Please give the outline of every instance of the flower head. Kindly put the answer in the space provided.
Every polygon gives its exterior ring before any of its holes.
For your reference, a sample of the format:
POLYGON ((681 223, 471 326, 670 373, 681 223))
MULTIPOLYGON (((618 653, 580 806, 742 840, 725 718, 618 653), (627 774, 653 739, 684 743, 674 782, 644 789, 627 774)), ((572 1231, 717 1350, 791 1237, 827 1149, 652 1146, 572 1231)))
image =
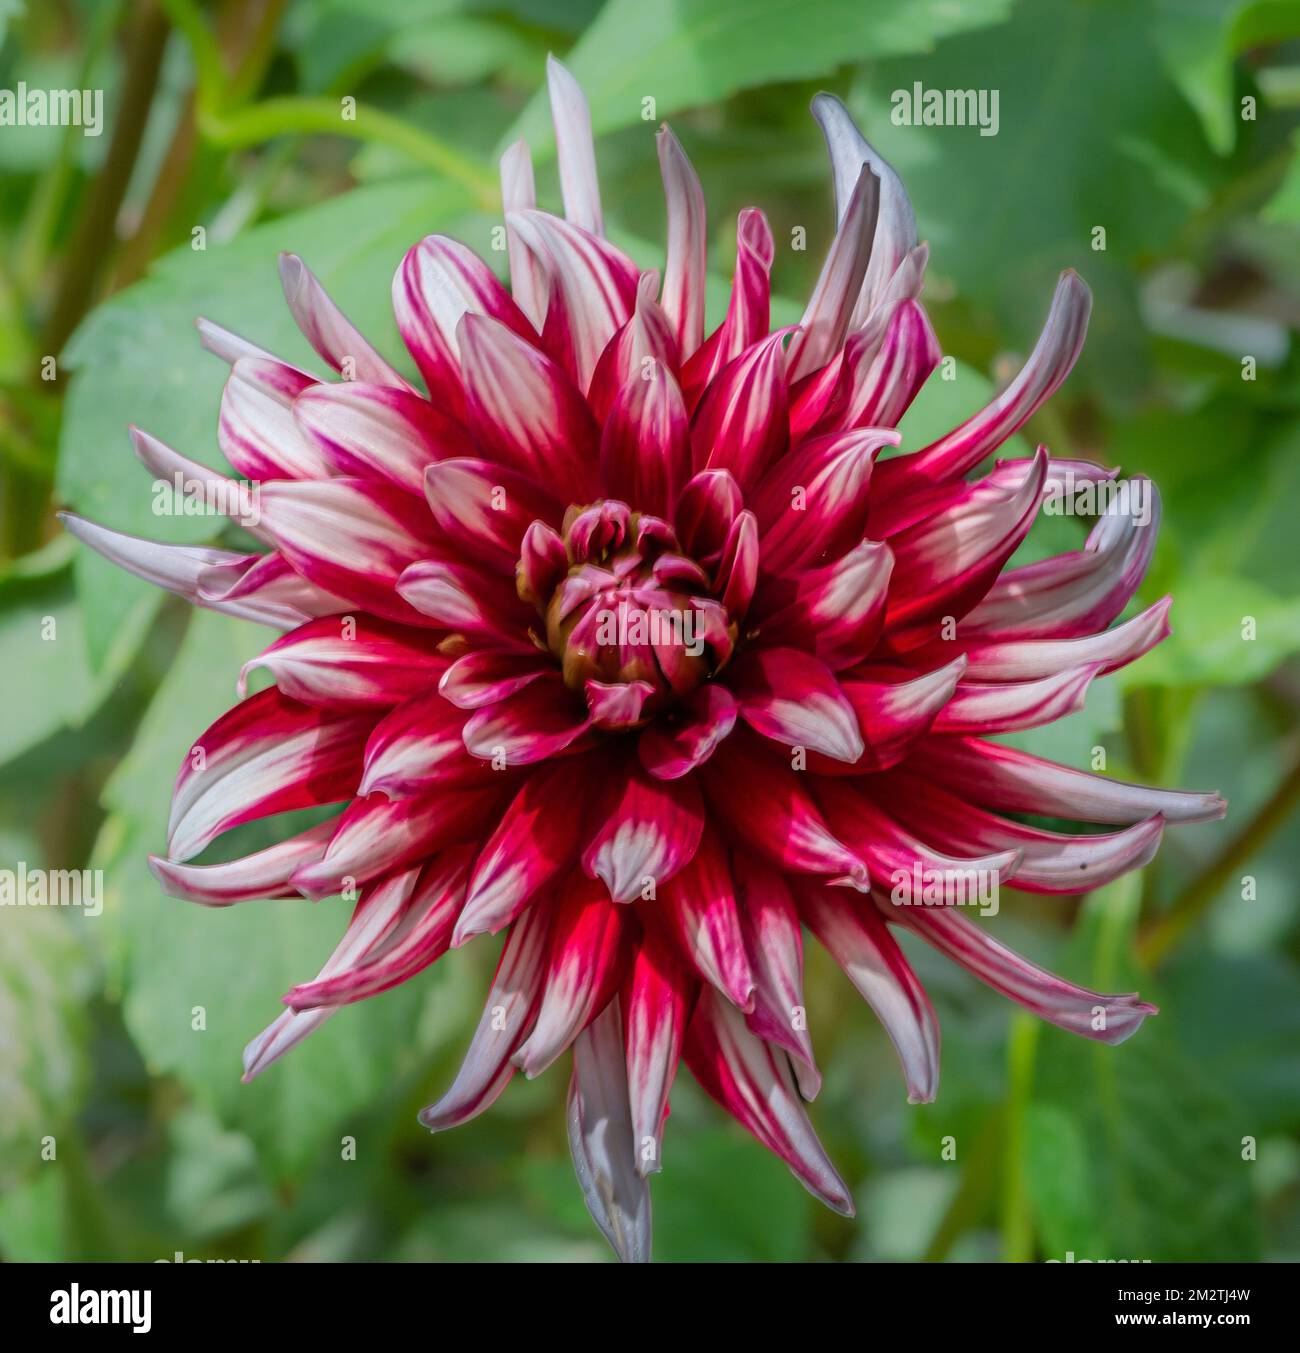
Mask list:
MULTIPOLYGON (((731 303, 719 328, 704 335, 705 204, 698 178, 669 130, 658 134, 669 221, 664 273, 646 272, 604 236, 587 105, 569 74, 550 65, 564 219, 536 210, 529 150, 516 144, 501 161, 511 289, 466 245, 435 234, 411 248, 393 281, 397 323, 425 390, 416 389, 354 329, 298 258, 281 259, 285 296, 305 336, 342 381, 324 381, 203 320, 202 342, 230 364, 218 431, 225 457, 257 493, 231 493, 232 515, 267 547, 250 553, 150 544, 70 516, 70 530, 124 567, 201 605, 285 630, 240 676, 241 701, 202 735, 177 778, 166 855, 151 862, 167 891, 214 907, 267 896, 359 897, 337 951, 246 1051, 245 1077, 256 1076, 343 1006, 400 984, 477 934, 505 932, 499 964, 460 1075, 421 1120, 438 1131, 491 1106, 518 1069, 534 1077, 570 1050, 569 1132, 578 1176, 594 1219, 623 1258, 650 1254, 648 1175, 658 1170, 670 1090, 681 1058, 703 1087, 831 1207, 850 1214, 852 1197, 819 1144, 803 1106, 820 1088, 801 987, 804 928, 828 949, 879 1016, 898 1050, 910 1101, 935 1098, 940 1038, 933 1011, 892 930, 904 925, 996 989, 1058 1026, 1111 1043, 1129 1036, 1153 1007, 1076 987, 1014 954, 955 906, 1007 882, 1032 893, 1082 892, 1149 861, 1165 825, 1219 816, 1218 796, 1152 789, 1057 765, 985 739, 1054 720, 1078 708, 1091 681, 1141 656, 1167 633, 1168 598, 1112 628, 1142 579, 1155 541, 1156 511, 1103 513, 1082 550, 1008 569, 1047 494, 1066 481, 1105 486, 1114 473, 1036 453, 967 479, 1061 385, 1082 345, 1091 298, 1077 275, 1063 274, 1039 343, 1010 387, 946 437, 902 455, 894 427, 941 357, 919 296, 926 259, 903 186, 830 96, 813 103, 831 153, 839 226, 800 324, 769 332, 770 229, 757 209, 740 213, 731 303), (342 803, 338 816, 260 852, 223 865, 191 863, 220 833, 287 810, 342 803), (1024 813, 1112 827, 1079 835, 1025 825, 1024 813), (274 682, 246 695, 252 668, 274 682)), ((136 454, 155 475, 232 483, 134 429, 136 454)))

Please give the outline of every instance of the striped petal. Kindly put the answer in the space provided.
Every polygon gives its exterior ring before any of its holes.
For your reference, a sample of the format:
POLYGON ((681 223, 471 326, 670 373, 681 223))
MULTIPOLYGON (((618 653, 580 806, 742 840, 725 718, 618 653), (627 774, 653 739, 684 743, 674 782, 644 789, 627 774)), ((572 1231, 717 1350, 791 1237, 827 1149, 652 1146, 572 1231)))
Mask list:
POLYGON ((836 760, 853 763, 863 755, 864 746, 856 715, 830 670, 814 656, 789 647, 748 650, 729 667, 729 682, 742 718, 761 735, 790 746, 815 751, 836 760))
POLYGON ((690 780, 667 781, 649 776, 636 762, 627 762, 612 778, 595 806, 602 824, 582 852, 582 866, 588 877, 602 879, 613 902, 626 903, 664 884, 689 863, 699 844, 704 821, 703 806, 697 786, 690 780))
POLYGON ((664 943, 648 932, 638 949, 625 982, 620 1004, 625 1027, 626 1071, 630 1105, 631 1128, 636 1168, 642 1176, 662 1170, 662 1134, 668 1111, 669 1094, 676 1073, 693 1000, 695 984, 664 943))
POLYGON ((350 796, 358 779, 365 740, 376 719, 374 712, 335 712, 298 704, 273 687, 241 701, 200 735, 186 756, 175 783, 168 830, 168 856, 174 861, 189 860, 226 829, 272 814, 335 802, 350 796))
POLYGON ((390 707, 425 692, 442 676, 447 664, 437 651, 436 641, 428 632, 395 625, 365 617, 338 616, 313 620, 280 639, 242 667, 238 683, 241 699, 247 692, 248 673, 259 669, 267 671, 284 694, 304 703, 343 708, 359 706, 390 707))
POLYGON ((574 1046, 573 1071, 566 1107, 571 1157, 589 1212, 619 1258, 625 1262, 649 1262, 651 1249, 651 1218, 649 1188, 638 1169, 633 1146, 631 1108, 623 1050, 624 1039, 618 1005, 616 1001, 580 1035, 574 1046))
POLYGON ((505 943, 484 1009, 464 1060, 451 1086, 441 1099, 420 1112, 419 1121, 434 1132, 462 1125, 492 1106, 516 1071, 511 1056, 531 1029, 541 997, 549 935, 550 909, 539 906, 528 911, 513 925, 505 943))
POLYGON ((290 882, 293 873, 303 864, 322 856, 336 825, 328 821, 265 849, 226 863, 202 866, 179 863, 154 855, 148 857, 149 868, 166 894, 208 906, 221 907, 248 900, 300 895, 290 882))
POLYGON ((745 1025, 744 1016, 715 991, 704 990, 688 1030, 684 1053, 689 1067, 700 1085, 766 1148, 784 1160, 798 1180, 819 1200, 843 1216, 854 1216, 853 1198, 819 1143, 800 1100, 787 1054, 752 1034, 745 1025))
POLYGON ((601 884, 573 873, 560 887, 555 905, 542 998, 535 1025, 525 1041, 512 1056, 515 1063, 530 1080, 550 1066, 612 999, 623 979, 632 956, 629 912, 613 904, 601 884))
POLYGON ((588 829, 586 819, 592 788, 587 767, 578 759, 543 768, 529 778, 504 813, 496 829, 475 860, 464 909, 453 942, 457 947, 476 934, 495 933, 512 922, 545 886, 575 861, 588 829), (556 803, 564 803, 566 812, 554 812, 556 803))
POLYGON ((345 316, 301 258, 291 252, 279 255, 279 272, 286 301, 297 325, 312 346, 334 370, 342 373, 346 381, 363 381, 400 389, 410 389, 409 385, 378 353, 345 316))
POLYGON ((910 1103, 932 1103, 937 1096, 940 1064, 940 1031, 938 1021, 922 985, 874 907, 840 890, 833 890, 813 880, 792 881, 802 919, 875 1012, 896 1048, 904 1073, 910 1103))
POLYGON ((704 194, 698 177, 676 137, 665 125, 657 134, 657 147, 667 206, 667 245, 662 304, 675 333, 682 358, 687 359, 698 349, 703 339, 705 312, 705 284, 707 260, 707 226, 704 194))
POLYGON ((1033 964, 984 932, 977 923, 950 906, 901 908, 898 918, 940 951, 994 989, 1040 1017, 1066 1030, 1109 1044, 1120 1044, 1133 1034, 1147 1016, 1158 1012, 1133 994, 1105 995, 1077 986, 1033 964))

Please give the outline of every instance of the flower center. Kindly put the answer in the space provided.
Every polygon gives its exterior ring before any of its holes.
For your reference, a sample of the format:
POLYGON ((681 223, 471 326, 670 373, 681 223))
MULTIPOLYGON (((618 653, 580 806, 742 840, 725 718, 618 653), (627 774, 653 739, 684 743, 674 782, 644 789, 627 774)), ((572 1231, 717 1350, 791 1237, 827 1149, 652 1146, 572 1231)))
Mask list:
POLYGON ((563 537, 569 568, 556 584, 544 611, 546 645, 559 662, 565 683, 574 690, 586 691, 588 682, 635 687, 640 722, 699 687, 730 657, 736 634, 723 606, 712 597, 709 577, 700 565, 680 552, 674 531, 664 520, 632 512, 625 503, 608 500, 566 512, 563 537))

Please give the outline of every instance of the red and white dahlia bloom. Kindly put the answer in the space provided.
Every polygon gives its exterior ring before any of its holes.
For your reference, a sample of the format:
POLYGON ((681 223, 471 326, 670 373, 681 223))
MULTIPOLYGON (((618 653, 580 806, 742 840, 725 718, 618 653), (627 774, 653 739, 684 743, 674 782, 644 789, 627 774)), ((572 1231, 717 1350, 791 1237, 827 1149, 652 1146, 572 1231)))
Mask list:
MULTIPOLYGON (((213 906, 272 896, 360 896, 337 951, 246 1051, 245 1077, 257 1075, 343 1006, 400 984, 477 934, 505 932, 504 949, 464 1065, 446 1094, 420 1116, 438 1131, 488 1108, 518 1069, 534 1077, 572 1049, 568 1117, 574 1163, 593 1218, 624 1259, 650 1254, 649 1192, 678 1061, 819 1198, 847 1215, 852 1197, 819 1144, 803 1106, 820 1088, 801 992, 803 927, 823 943, 877 1013, 899 1052, 910 1102, 935 1098, 940 1037, 933 1010, 890 929, 904 925, 1011 999, 1066 1029, 1111 1043, 1129 1037, 1153 1007, 1076 987, 1021 958, 952 906, 894 906, 894 882, 919 870, 983 875, 1034 893, 1079 893, 1150 861, 1165 826, 1221 816, 1219 797, 1125 784, 986 741, 1076 710, 1090 682, 1141 656, 1167 633, 1168 598, 1112 629, 1145 574, 1156 533, 1155 513, 1103 515, 1081 550, 1005 570, 1052 484, 1107 477, 1090 463, 1050 461, 1045 449, 967 479, 1063 382, 1082 345, 1091 299, 1077 275, 1063 274, 1040 340, 1020 374, 989 406, 925 449, 876 460, 941 353, 918 298, 926 257, 903 186, 831 96, 814 101, 834 171, 839 227, 800 325, 769 333, 770 228, 758 209, 740 213, 731 303, 721 326, 705 336, 705 202, 696 173, 666 127, 657 140, 668 208, 666 268, 648 273, 605 238, 587 105, 568 72, 550 65, 564 220, 537 209, 528 147, 517 143, 501 161, 511 289, 462 242, 431 235, 409 250, 393 281, 397 325, 428 393, 416 389, 355 330, 296 256, 280 262, 288 306, 322 360, 348 379, 326 382, 203 320, 202 342, 230 363, 218 439, 233 469, 260 490, 245 524, 268 548, 252 553, 152 544, 70 516, 70 530, 123 567, 201 605, 285 630, 252 664, 274 678, 205 731, 177 777, 166 855, 151 862, 165 890, 213 906), (231 864, 190 863, 218 834, 255 818, 336 802, 347 805, 328 822, 231 864), (1023 824, 1017 813, 1111 825, 1104 833, 1066 834, 1023 824)), ((134 429, 135 452, 156 477, 223 478, 134 429)))

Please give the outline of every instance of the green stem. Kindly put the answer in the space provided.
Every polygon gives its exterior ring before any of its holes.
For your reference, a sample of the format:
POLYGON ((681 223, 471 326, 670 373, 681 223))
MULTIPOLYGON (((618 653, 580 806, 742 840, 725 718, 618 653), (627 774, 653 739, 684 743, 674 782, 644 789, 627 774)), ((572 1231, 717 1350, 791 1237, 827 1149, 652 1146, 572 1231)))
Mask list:
POLYGON ((1002 1150, 1002 1181, 1000 1203, 1003 1261, 1010 1263, 1032 1263, 1034 1252, 1034 1229, 1025 1175, 1026 1121, 1032 1090, 1039 1023, 1025 1013, 1013 1016, 1008 1043, 1009 1090, 1002 1150))
POLYGON ((216 39, 193 0, 158 0, 173 27, 183 35, 190 49, 196 72, 198 102, 201 109, 214 109, 219 107, 227 84, 216 39))
POLYGON ((1154 920, 1139 940, 1139 952, 1145 963, 1151 966, 1159 964, 1209 908, 1222 889, 1246 861, 1256 854, 1286 819, 1300 799, 1300 762, 1299 758, 1266 803, 1246 826, 1199 876, 1188 885, 1164 914, 1154 920))
POLYGON ((288 134, 327 134, 389 145, 466 188, 480 208, 493 211, 499 204, 497 184, 490 174, 434 136, 374 107, 356 104, 351 118, 345 118, 342 102, 322 98, 289 96, 268 99, 237 111, 221 114, 200 112, 200 129, 208 140, 226 149, 257 144, 288 134))

